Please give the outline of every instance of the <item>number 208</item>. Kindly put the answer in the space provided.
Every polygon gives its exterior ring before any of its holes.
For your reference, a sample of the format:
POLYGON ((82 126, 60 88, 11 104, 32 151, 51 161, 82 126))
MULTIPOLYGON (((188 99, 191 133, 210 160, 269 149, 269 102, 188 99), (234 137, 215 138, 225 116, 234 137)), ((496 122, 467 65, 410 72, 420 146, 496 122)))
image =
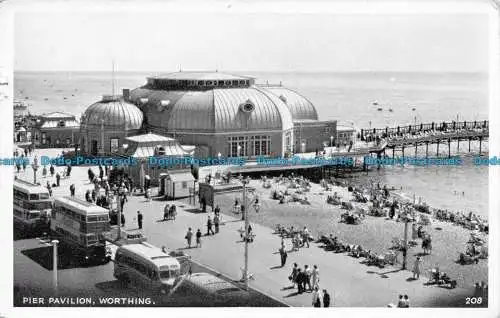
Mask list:
POLYGON ((466 300, 466 304, 469 305, 481 304, 482 302, 482 297, 467 297, 466 300))

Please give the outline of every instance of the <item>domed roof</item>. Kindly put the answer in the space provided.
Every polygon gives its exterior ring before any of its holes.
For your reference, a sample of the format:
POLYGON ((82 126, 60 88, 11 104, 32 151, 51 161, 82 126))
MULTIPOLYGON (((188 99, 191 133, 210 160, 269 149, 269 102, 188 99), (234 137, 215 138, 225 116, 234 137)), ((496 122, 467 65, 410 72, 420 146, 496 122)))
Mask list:
POLYGON ((99 125, 123 127, 124 125, 126 130, 131 130, 140 129, 143 121, 143 113, 138 107, 131 103, 124 101, 122 97, 118 96, 104 96, 102 100, 93 104, 88 107, 82 116, 82 124, 89 125, 99 125))
POLYGON ((292 117, 289 110, 282 101, 271 94, 253 86, 246 88, 218 88, 203 90, 163 90, 143 88, 134 89, 131 93, 131 99, 142 105, 142 109, 150 125, 167 128, 168 131, 196 129, 197 132, 218 132, 264 130, 287 130, 293 128, 292 117))
POLYGON ((290 89, 280 86, 265 86, 261 88, 270 92, 282 100, 290 110, 293 120, 318 120, 318 114, 314 105, 306 98, 300 94, 290 89))

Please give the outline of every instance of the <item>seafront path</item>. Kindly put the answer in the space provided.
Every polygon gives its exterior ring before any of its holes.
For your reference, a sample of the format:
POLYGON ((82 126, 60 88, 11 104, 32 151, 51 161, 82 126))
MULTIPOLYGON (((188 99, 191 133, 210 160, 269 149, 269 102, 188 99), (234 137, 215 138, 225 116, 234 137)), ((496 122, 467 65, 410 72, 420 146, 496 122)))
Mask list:
MULTIPOLYGON (((290 287, 289 277, 294 261, 302 268, 306 264, 310 266, 318 265, 320 273, 320 289, 328 289, 335 307, 384 307, 391 303, 396 303, 399 294, 408 294, 412 307, 423 306, 440 307, 465 303, 465 297, 472 296, 474 290, 473 286, 461 286, 453 290, 425 285, 429 273, 422 273, 420 280, 413 281, 408 279, 413 275, 409 270, 404 271, 394 267, 378 268, 360 264, 361 259, 352 258, 347 255, 324 251, 317 243, 312 243, 309 248, 303 248, 296 252, 289 252, 286 267, 280 268, 280 256, 277 252, 280 245, 280 237, 271 229, 257 224, 251 223, 256 239, 249 247, 249 272, 253 274, 254 279, 250 281, 250 286, 291 306, 311 306, 312 298, 311 293, 297 294, 297 290, 290 287)), ((213 236, 202 236, 202 248, 186 248, 185 233, 190 226, 194 232, 199 228, 205 235, 208 214, 199 212, 198 207, 191 206, 179 201, 168 201, 177 205, 178 215, 175 221, 163 221, 163 208, 167 202, 162 200, 146 201, 143 196, 129 196, 124 208, 127 229, 137 229, 136 215, 139 210, 144 216, 143 231, 150 243, 159 247, 164 246, 170 249, 182 249, 195 261, 237 281, 241 278, 244 261, 244 244, 241 240, 238 230, 244 226, 240 216, 235 218, 223 215, 223 223, 219 233, 213 236)), ((73 167, 71 177, 61 179, 61 186, 54 189, 54 196, 69 196, 69 187, 73 182, 76 187, 76 197, 83 199, 86 190, 92 188, 87 175, 88 167, 73 167)), ((26 171, 19 173, 18 178, 33 181, 33 172, 29 166, 26 171)), ((40 169, 37 174, 40 184, 55 183, 55 178, 42 178, 40 169)), ((38 156, 43 155, 54 156, 55 149, 37 150, 38 156)), ((287 240, 287 250, 291 249, 291 242, 287 240)), ((57 167, 56 171, 62 172, 65 167, 57 167)), ((272 211, 263 211, 260 213, 272 213, 272 211)), ((93 167, 94 172, 98 171, 97 167, 93 167)))

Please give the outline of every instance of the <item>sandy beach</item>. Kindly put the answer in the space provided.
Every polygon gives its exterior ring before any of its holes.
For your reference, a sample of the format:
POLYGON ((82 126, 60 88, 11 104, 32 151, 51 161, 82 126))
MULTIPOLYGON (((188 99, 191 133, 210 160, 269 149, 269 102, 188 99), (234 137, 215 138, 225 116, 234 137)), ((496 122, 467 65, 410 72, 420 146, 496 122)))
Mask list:
MULTIPOLYGON (((265 189, 260 180, 252 180, 249 186, 254 187, 261 204, 259 214, 252 208, 250 217, 251 221, 274 229, 277 224, 299 228, 307 227, 312 235, 316 238, 322 235, 327 235, 331 233, 343 241, 350 244, 358 244, 377 253, 384 253, 392 246, 391 242, 394 237, 404 238, 404 223, 391 220, 385 217, 374 217, 369 215, 358 225, 351 225, 344 223, 340 223, 340 215, 346 211, 337 206, 325 203, 327 196, 337 192, 344 202, 352 199, 352 194, 344 187, 335 186, 329 191, 322 191, 320 185, 311 183, 311 191, 306 195, 311 203, 310 205, 304 205, 298 202, 281 204, 277 201, 270 198, 271 191, 278 187, 274 183, 270 189, 265 189)), ((422 271, 425 276, 429 276, 428 271, 437 265, 453 279, 457 280, 459 286, 471 286, 480 281, 488 282, 488 271, 487 260, 480 260, 478 264, 470 265, 461 265, 456 262, 460 252, 465 252, 466 246, 470 236, 470 230, 445 222, 437 221, 433 219, 431 224, 423 228, 432 236, 433 242, 432 254, 423 256, 422 271)), ((232 208, 237 197, 242 201, 242 197, 240 193, 229 193, 216 196, 216 203, 220 206, 222 214, 233 215, 232 208)), ((418 245, 410 249, 408 260, 410 269, 417 255, 422 255, 421 239, 417 239, 418 245)), ((352 203, 361 207, 368 207, 368 203, 352 203)), ((291 241, 287 240, 287 247, 291 249, 291 241)), ((280 184, 279 189, 285 190, 285 186, 280 184)), ((486 241, 488 236, 481 234, 486 241)), ((411 236, 411 227, 408 234, 411 236)))

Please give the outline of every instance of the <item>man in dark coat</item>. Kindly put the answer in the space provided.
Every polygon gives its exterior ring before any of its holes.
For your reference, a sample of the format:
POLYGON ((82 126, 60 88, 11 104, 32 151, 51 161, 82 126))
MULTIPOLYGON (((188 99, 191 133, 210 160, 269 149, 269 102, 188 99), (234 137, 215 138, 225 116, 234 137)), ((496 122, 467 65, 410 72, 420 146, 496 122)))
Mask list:
POLYGON ((73 198, 75 195, 75 185, 73 184, 71 184, 70 189, 70 193, 73 198))
POLYGON ((52 164, 49 169, 51 176, 52 178, 54 176, 55 170, 54 166, 52 164))
POLYGON ((281 247, 279 250, 281 259, 281 267, 284 267, 286 265, 287 253, 284 248, 285 247, 281 247))
POLYGON ((143 217, 143 216, 140 211, 137 211, 137 215, 138 227, 140 229, 142 229, 143 217))
POLYGON ((215 234, 212 228, 212 221, 209 215, 207 222, 207 234, 205 235, 215 234))
POLYGON ((60 185, 60 179, 61 177, 59 173, 56 173, 56 183, 58 188, 60 185))
POLYGON ((303 293, 305 289, 304 287, 305 279, 306 279, 305 275, 301 269, 299 267, 298 270, 296 280, 298 287, 298 292, 299 294, 303 293))
POLYGON ((71 164, 68 164, 67 167, 67 177, 70 177, 72 168, 71 164))
POLYGON ((88 177, 90 182, 92 182, 93 181, 95 176, 91 168, 89 168, 88 171, 88 177))
POLYGON ((102 166, 99 165, 99 177, 102 181, 104 174, 104 172, 102 166))
POLYGON ((214 220, 215 229, 215 233, 218 233, 219 231, 219 226, 220 222, 219 217, 218 215, 215 215, 214 220))
POLYGON ((121 225, 122 227, 125 226, 125 217, 123 213, 121 213, 121 218, 120 222, 121 220, 121 225))

